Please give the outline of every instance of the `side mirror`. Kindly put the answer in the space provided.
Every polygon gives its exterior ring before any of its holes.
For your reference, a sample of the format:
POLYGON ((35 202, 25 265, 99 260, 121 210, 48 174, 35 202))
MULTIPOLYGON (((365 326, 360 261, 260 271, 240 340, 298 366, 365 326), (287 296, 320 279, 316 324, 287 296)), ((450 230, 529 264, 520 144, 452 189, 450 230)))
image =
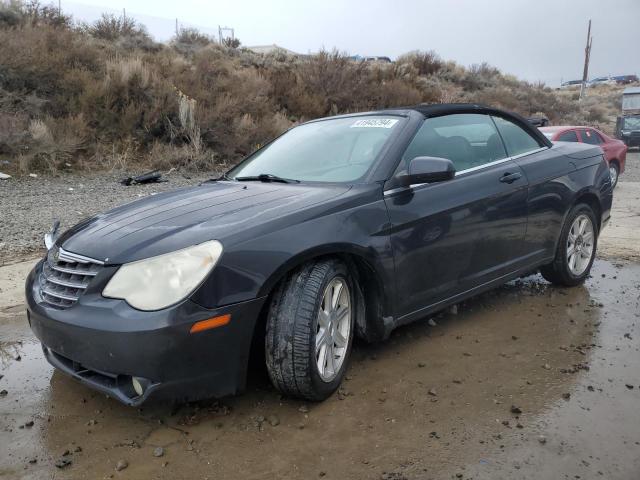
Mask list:
POLYGON ((398 178, 402 186, 407 186, 424 183, 440 182, 452 179, 455 175, 456 170, 451 160, 445 158, 435 157, 421 156, 415 158, 410 161, 407 174, 403 175, 398 178))

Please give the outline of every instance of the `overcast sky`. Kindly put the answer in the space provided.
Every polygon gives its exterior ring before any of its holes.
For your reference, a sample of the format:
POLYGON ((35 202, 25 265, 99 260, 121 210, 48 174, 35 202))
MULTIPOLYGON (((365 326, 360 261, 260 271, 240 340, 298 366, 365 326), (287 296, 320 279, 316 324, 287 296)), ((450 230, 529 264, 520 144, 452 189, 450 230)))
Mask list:
POLYGON ((63 10, 79 20, 94 21, 102 11, 121 13, 122 8, 147 26, 150 33, 160 41, 168 40, 174 33, 176 17, 181 25, 198 27, 204 32, 217 35, 218 25, 234 27, 236 36, 247 46, 274 44, 302 53, 335 48, 352 54, 389 56, 393 58, 412 49, 434 50, 443 57, 467 66, 485 61, 519 77, 531 81, 543 81, 552 86, 566 80, 581 78, 588 19, 593 19, 592 34, 594 38, 589 76, 640 74, 640 0, 363 0, 323 0, 319 1, 271 0, 249 1, 245 0, 217 1, 192 0, 168 1, 134 0, 84 0, 80 2, 61 0, 63 10))

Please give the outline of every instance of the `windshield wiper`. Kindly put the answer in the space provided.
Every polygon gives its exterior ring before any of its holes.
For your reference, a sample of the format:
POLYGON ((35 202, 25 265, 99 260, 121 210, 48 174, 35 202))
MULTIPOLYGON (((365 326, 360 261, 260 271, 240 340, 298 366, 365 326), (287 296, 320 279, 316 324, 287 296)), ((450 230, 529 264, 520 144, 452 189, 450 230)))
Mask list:
POLYGON ((253 181, 270 182, 293 183, 300 183, 300 181, 293 179, 289 179, 270 174, 263 173, 256 176, 235 177, 235 180, 240 181, 253 181))

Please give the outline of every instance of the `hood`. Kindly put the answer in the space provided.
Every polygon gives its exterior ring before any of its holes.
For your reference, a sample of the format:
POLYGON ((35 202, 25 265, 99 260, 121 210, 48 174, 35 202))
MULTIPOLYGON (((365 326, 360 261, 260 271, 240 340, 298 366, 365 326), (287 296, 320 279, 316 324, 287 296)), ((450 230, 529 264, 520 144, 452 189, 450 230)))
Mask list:
POLYGON ((87 219, 65 232, 55 243, 68 251, 103 261, 107 264, 121 264, 169 252, 214 239, 221 241, 224 246, 242 241, 286 224, 289 216, 307 211, 315 205, 326 202, 348 191, 350 186, 332 185, 313 185, 249 182, 207 182, 198 186, 159 194, 141 199, 87 219))

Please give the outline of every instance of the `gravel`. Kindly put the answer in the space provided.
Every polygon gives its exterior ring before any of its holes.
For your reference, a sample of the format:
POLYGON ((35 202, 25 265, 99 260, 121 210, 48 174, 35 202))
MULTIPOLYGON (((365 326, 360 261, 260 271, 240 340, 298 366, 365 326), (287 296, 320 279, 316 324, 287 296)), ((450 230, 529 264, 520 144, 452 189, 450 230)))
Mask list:
POLYGON ((55 176, 40 175, 36 178, 28 176, 0 180, 0 265, 9 264, 44 251, 43 236, 51 227, 55 219, 59 219, 61 231, 74 225, 84 218, 142 197, 177 188, 196 185, 201 181, 218 175, 214 173, 186 175, 176 172, 164 176, 169 182, 138 185, 124 186, 118 183, 130 173, 101 173, 67 174, 55 176))

